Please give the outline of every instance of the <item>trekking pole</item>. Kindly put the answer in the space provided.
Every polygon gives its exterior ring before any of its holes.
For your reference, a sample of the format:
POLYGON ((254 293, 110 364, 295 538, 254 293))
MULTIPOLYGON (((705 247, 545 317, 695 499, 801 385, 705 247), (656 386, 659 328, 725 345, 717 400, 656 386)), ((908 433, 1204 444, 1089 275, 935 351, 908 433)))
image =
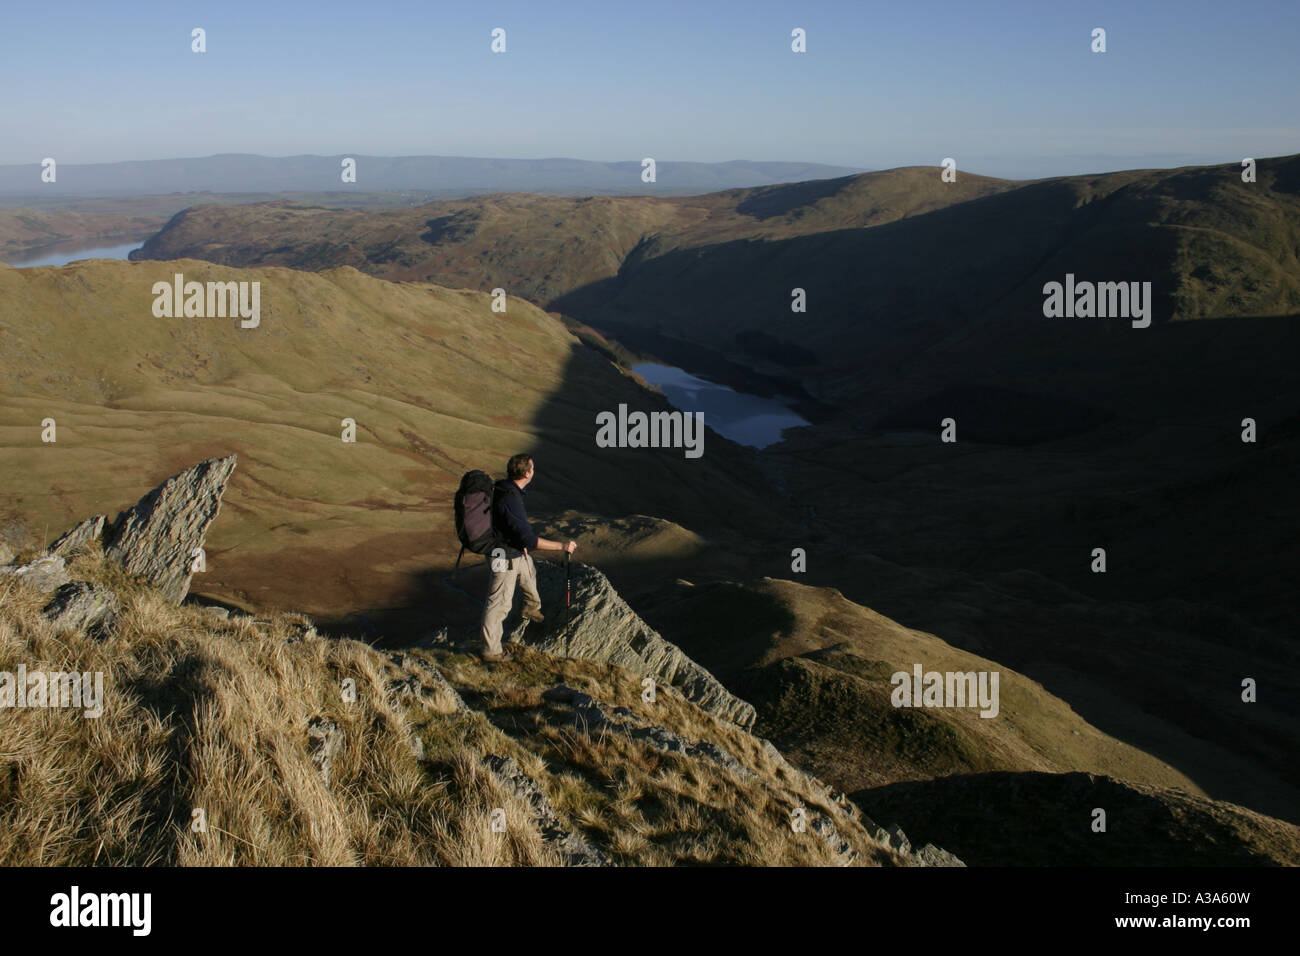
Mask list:
POLYGON ((567 617, 571 599, 570 574, 570 553, 566 550, 565 559, 565 599, 566 617, 567 617))

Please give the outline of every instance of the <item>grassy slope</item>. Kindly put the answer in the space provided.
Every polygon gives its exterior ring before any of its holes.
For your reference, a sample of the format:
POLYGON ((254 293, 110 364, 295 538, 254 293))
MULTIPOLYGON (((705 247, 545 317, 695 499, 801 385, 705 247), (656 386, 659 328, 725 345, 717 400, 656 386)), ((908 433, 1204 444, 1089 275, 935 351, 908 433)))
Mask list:
POLYGON ((0 363, 5 399, 0 418, 0 466, 7 477, 0 510, 20 515, 47 541, 87 514, 117 511, 164 478, 204 458, 236 451, 241 461, 209 544, 208 571, 194 589, 240 603, 285 606, 320 614, 382 606, 428 591, 427 570, 450 567, 456 552, 450 500, 461 473, 475 467, 499 473, 508 455, 526 449, 537 456, 539 477, 529 501, 535 514, 560 506, 617 515, 648 511, 700 528, 759 512, 761 487, 743 479, 748 453, 711 434, 698 461, 674 449, 596 449, 595 413, 626 401, 632 408, 666 408, 664 401, 571 337, 560 323, 519 299, 510 299, 507 314, 492 313, 486 294, 375 280, 347 267, 319 275, 280 269, 236 270, 193 261, 135 264, 100 260, 60 268, 0 269, 0 326, 7 344, 0 363), (160 319, 151 315, 152 285, 178 271, 193 280, 261 281, 262 325, 246 330, 234 319, 160 319), (58 442, 42 444, 39 423, 48 416, 58 423, 58 442), (348 416, 357 422, 357 443, 340 441, 340 421, 348 416))
POLYGON ((996 662, 952 646, 934 635, 911 629, 844 598, 837 590, 764 577, 749 584, 725 583, 684 587, 652 608, 649 619, 759 710, 757 732, 769 737, 802 766, 846 792, 906 780, 992 770, 1087 771, 1201 793, 1195 781, 1161 761, 1097 730, 1041 685, 996 662), (917 662, 927 671, 1000 673, 1000 711, 986 719, 973 709, 896 709, 890 701, 892 673, 911 672, 917 662), (723 631, 730 636, 725 643, 715 639, 723 631))

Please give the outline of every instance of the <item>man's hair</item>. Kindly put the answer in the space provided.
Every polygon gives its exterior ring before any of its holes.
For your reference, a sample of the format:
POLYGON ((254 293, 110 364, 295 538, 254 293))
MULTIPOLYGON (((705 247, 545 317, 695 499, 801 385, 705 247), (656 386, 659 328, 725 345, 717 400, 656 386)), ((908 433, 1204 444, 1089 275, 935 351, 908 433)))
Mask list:
POLYGON ((514 480, 525 477, 533 463, 531 456, 524 453, 514 455, 510 458, 507 464, 507 479, 514 480))

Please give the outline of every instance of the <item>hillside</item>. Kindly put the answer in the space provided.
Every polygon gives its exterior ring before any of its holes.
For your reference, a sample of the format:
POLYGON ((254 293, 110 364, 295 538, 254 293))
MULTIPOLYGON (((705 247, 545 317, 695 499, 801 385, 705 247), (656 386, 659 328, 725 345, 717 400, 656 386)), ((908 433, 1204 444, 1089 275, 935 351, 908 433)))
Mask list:
POLYGON ((7 865, 666 865, 689 863, 760 865, 961 865, 936 847, 911 848, 901 831, 880 828, 841 796, 789 764, 771 744, 746 732, 753 712, 669 644, 642 634, 618 655, 613 624, 628 626, 630 614, 598 575, 579 596, 592 617, 583 626, 602 643, 554 655, 512 638, 510 663, 490 666, 444 641, 438 650, 386 654, 351 638, 324 638, 301 613, 254 615, 183 603, 192 575, 188 549, 203 546, 237 461, 230 457, 208 460, 172 477, 109 522, 102 515, 78 524, 48 549, 20 542, 15 564, 0 566, 0 793, 0 859, 7 865), (645 674, 663 678, 657 693, 646 697, 645 674))
MULTIPOLYGON (((239 493, 228 484, 236 459, 211 459, 173 477, 114 519, 81 522, 47 551, 28 542, 0 573, 0 674, 20 674, 31 699, 1 708, 0 859, 11 865, 962 865, 950 852, 911 841, 898 822, 908 808, 885 805, 887 828, 748 730, 754 711, 632 614, 598 571, 579 568, 572 615, 551 618, 537 635, 522 625, 510 636, 510 661, 490 666, 465 651, 474 633, 441 632, 420 648, 387 654, 352 638, 327 638, 299 613, 250 614, 180 602, 192 575, 184 556, 239 493), (36 676, 85 673, 64 705, 38 706, 36 676), (187 571, 175 590, 174 545, 187 571)), ((1197 808, 1163 821, 1149 848, 1122 807, 1110 803, 1128 864, 1216 859, 1295 864, 1300 828, 1171 789, 1133 784, 1152 808, 1197 808)), ((1007 713, 1021 720, 1071 720, 1097 755, 1123 752, 1018 675, 1008 674, 1007 713)), ((886 657, 924 653, 935 666, 981 664, 859 608, 878 625, 861 650, 886 657)), ((934 727, 898 725, 914 747, 961 738, 963 719, 941 712, 934 727)), ((973 852, 1016 863, 1044 852, 1043 844, 987 846, 968 829, 956 832, 973 852)), ((1009 748, 976 734, 996 761, 1022 762, 1014 741, 1033 741, 1007 719, 990 721, 1009 748)), ((941 779, 985 795, 966 798, 965 806, 990 808, 996 790, 979 774, 941 779)), ((887 776, 895 768, 886 740, 876 739, 858 757, 879 758, 887 776)), ((554 568, 541 576, 549 598, 562 580, 554 568)), ((1079 776, 1038 774, 1046 787, 1079 776)), ((858 802, 888 800, 873 790, 858 802)))
MULTIPOLYGON (((1259 160, 1257 183, 1241 183, 1239 166, 1130 171, 1018 183, 959 173, 956 183, 942 183, 935 168, 911 168, 681 198, 559 199, 535 196, 492 196, 383 212, 355 213, 287 204, 191 210, 175 217, 141 252, 143 258, 201 258, 233 265, 283 265, 314 270, 346 264, 388 279, 415 279, 485 289, 500 285, 528 299, 629 338, 649 330, 746 360, 742 335, 760 333, 788 343, 790 289, 809 289, 811 320, 796 338, 825 368, 850 355, 868 354, 872 364, 915 359, 917 351, 968 346, 972 328, 1012 335, 1041 325, 1042 284, 1066 274, 1152 281, 1157 323, 1189 318, 1279 314, 1300 309, 1300 264, 1292 223, 1300 208, 1300 156, 1259 160), (938 277, 931 268, 936 255, 945 263, 938 277)), ((747 355, 747 362, 763 364, 762 353, 747 355)))
POLYGON ((645 261, 678 249, 694 249, 751 237, 774 239, 876 225, 1014 187, 1015 183, 970 175, 947 187, 930 170, 906 169, 673 198, 651 196, 564 198, 514 193, 432 203, 409 209, 359 212, 286 203, 245 205, 236 208, 198 207, 179 213, 135 255, 137 259, 194 258, 240 266, 279 265, 312 271, 345 264, 389 280, 418 280, 486 290, 500 286, 539 305, 556 302, 575 291, 643 267, 645 261))
POLYGON ((143 240, 163 226, 167 220, 162 216, 137 213, 83 212, 67 210, 22 210, 0 209, 0 262, 19 257, 26 251, 57 244, 66 244, 70 249, 96 244, 107 245, 143 240))
POLYGON ((626 403, 633 409, 665 409, 664 400, 575 339, 557 320, 513 297, 505 314, 492 312, 488 295, 427 285, 386 283, 345 268, 318 275, 280 269, 234 270, 196 261, 136 264, 98 260, 58 268, 0 269, 0 331, 7 345, 0 362, 4 399, 0 420, 0 465, 7 476, 0 511, 20 517, 38 537, 197 459, 234 450, 255 466, 235 476, 241 503, 213 536, 203 591, 232 603, 286 607, 328 617, 412 605, 429 609, 430 592, 441 590, 432 570, 449 571, 458 549, 451 521, 451 497, 463 472, 479 467, 499 474, 510 454, 526 450, 537 457, 539 477, 529 505, 537 515, 561 506, 600 516, 651 513, 719 535, 761 513, 777 523, 758 475, 747 479, 752 453, 708 432, 702 457, 691 459, 679 448, 600 448, 594 444, 596 413, 626 403), (188 280, 261 282, 260 326, 241 329, 239 319, 155 318, 150 289, 178 271, 188 280), (57 422, 57 442, 42 443, 41 421, 57 422), (356 443, 341 441, 345 417, 356 421, 356 443))

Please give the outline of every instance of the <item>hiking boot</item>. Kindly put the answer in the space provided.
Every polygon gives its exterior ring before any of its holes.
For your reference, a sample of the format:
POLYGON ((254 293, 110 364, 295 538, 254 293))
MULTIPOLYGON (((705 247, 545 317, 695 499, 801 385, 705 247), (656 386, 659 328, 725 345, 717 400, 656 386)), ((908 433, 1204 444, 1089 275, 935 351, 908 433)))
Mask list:
POLYGON ((507 657, 503 654, 492 654, 484 651, 480 656, 484 662, 495 663, 506 661, 507 657))
POLYGON ((532 609, 524 609, 522 612, 522 616, 527 619, 539 623, 544 621, 544 616, 539 608, 532 609))

